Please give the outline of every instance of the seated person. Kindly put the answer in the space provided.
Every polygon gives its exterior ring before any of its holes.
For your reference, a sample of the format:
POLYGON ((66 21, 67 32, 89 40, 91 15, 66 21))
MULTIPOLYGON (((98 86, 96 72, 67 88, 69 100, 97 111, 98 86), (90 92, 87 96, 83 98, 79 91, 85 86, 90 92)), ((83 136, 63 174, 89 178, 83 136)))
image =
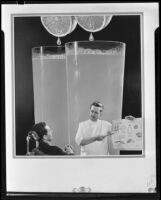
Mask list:
POLYGON ((70 145, 66 145, 65 150, 64 152, 61 148, 60 148, 56 146, 52 146, 51 144, 52 138, 53 140, 52 134, 53 130, 44 122, 40 122, 40 123, 35 124, 32 129, 29 133, 30 137, 39 142, 39 143, 38 147, 34 149, 35 155, 73 155, 74 153, 72 147, 70 145), (40 154, 36 152, 41 152, 40 154))

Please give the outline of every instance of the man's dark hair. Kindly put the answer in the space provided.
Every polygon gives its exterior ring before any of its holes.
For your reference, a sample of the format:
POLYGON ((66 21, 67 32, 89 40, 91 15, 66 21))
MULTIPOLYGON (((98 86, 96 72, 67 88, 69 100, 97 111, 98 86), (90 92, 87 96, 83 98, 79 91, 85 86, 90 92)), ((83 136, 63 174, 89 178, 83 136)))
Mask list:
POLYGON ((36 124, 35 124, 32 129, 31 131, 34 131, 38 134, 40 142, 43 138, 43 136, 47 134, 47 132, 46 127, 45 129, 46 123, 44 122, 40 122, 36 124))
POLYGON ((98 101, 94 101, 90 106, 90 110, 92 106, 94 106, 102 108, 101 113, 102 111, 104 108, 104 107, 102 103, 98 101))

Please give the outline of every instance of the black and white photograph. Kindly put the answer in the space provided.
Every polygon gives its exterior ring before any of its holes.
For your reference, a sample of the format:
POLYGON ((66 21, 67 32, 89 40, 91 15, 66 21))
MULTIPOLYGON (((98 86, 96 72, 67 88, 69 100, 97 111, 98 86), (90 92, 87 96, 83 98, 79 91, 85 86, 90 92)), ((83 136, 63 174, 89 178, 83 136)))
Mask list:
POLYGON ((142 155, 144 135, 142 125, 143 121, 142 104, 142 86, 141 61, 142 15, 105 15, 99 14, 97 15, 79 15, 77 16, 67 15, 13 16, 13 34, 14 64, 15 96, 15 155, 76 155, 87 156, 128 155, 132 154, 137 155, 142 155))
POLYGON ((137 4, 111 4, 106 3, 89 5, 83 4, 66 4, 23 5, 15 6, 3 5, 3 11, 2 28, 5 34, 5 54, 6 130, 6 158, 8 163, 12 164, 16 174, 11 173, 9 165, 7 165, 7 184, 8 192, 118 192, 122 193, 135 192, 156 193, 156 154, 155 149, 156 145, 155 110, 155 69, 154 32, 158 27, 158 4, 156 3, 150 5, 142 4, 138 10, 137 4), (21 169, 33 170, 32 175, 22 175, 21 169), (39 173, 43 182, 36 184, 39 173), (47 175, 40 173, 44 169, 48 171, 47 175), (14 178, 19 174, 17 181, 13 183, 14 178), (98 175, 93 176, 94 172, 98 175))

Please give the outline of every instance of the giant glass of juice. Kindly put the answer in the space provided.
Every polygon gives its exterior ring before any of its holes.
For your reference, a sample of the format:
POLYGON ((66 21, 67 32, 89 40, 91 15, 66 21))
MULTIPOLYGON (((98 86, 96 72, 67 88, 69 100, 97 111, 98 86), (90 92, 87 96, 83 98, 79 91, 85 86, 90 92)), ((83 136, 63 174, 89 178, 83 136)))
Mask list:
POLYGON ((74 147, 76 154, 79 154, 79 148, 75 142, 75 138, 78 127, 79 122, 89 119, 89 115, 90 105, 93 101, 99 101, 103 103, 104 109, 102 119, 112 122, 113 119, 120 119, 122 114, 123 83, 124 77, 125 50, 125 43, 118 42, 112 41, 82 41, 80 42, 74 42, 66 43, 65 47, 66 53, 66 61, 67 83, 67 89, 68 111, 68 134, 70 135, 70 139, 71 143, 74 147))
POLYGON ((65 47, 61 46, 51 47, 36 47, 32 49, 32 57, 33 71, 34 105, 35 123, 42 122, 46 122, 53 130, 53 144, 58 146, 64 149, 64 145, 68 143, 67 126, 67 91, 66 82, 65 51, 65 47))

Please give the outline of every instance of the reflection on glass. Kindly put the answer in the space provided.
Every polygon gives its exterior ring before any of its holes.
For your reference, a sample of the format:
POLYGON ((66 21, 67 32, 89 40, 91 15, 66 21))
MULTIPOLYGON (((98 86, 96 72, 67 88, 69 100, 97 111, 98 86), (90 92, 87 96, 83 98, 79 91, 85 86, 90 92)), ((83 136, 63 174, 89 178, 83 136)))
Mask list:
POLYGON ((79 148, 75 142, 75 137, 78 127, 78 123, 82 121, 87 120, 89 116, 89 110, 90 104, 94 101, 101 101, 104 105, 103 119, 110 122, 114 119, 120 119, 122 114, 122 106, 123 88, 124 68, 125 48, 125 44, 120 42, 104 41, 97 41, 87 42, 73 42, 65 44, 66 58, 67 87, 68 111, 68 135, 70 135, 70 141, 75 150, 76 154, 79 154, 79 148))
POLYGON ((66 84, 65 51, 64 47, 58 46, 60 47, 36 47, 32 49, 32 55, 33 73, 34 95, 34 103, 35 123, 43 121, 47 123, 51 127, 54 129, 53 138, 54 145, 64 148, 64 145, 68 143, 67 126, 67 89, 66 84))

